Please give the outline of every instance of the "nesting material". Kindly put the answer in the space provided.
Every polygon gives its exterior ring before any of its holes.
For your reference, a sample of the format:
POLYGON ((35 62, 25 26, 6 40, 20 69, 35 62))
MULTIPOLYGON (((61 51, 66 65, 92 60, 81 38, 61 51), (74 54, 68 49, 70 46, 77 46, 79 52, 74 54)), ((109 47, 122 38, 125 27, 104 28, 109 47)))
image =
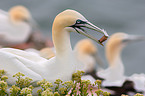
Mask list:
POLYGON ((104 35, 100 40, 97 40, 101 43, 102 43, 107 40, 108 37, 104 35))

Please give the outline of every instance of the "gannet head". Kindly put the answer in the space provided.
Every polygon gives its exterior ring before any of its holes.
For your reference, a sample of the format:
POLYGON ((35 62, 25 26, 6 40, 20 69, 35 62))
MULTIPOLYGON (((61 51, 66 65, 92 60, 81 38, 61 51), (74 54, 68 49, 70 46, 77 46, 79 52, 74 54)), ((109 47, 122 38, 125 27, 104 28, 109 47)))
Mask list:
POLYGON ((112 63, 117 55, 119 54, 119 56, 122 50, 125 46, 126 45, 131 42, 136 41, 138 41, 145 40, 145 37, 144 36, 132 35, 127 34, 125 33, 119 32, 117 33, 116 33, 111 36, 110 37, 107 42, 106 45, 106 49, 105 47, 106 51, 106 56, 108 60, 110 63, 108 64, 112 64, 112 63))
POLYGON ((30 13, 26 7, 19 5, 17 6, 15 6, 10 9, 9 12, 10 21, 14 24, 26 23, 27 25, 28 23, 29 27, 30 25, 33 30, 34 31, 39 31, 39 26, 36 21, 32 18, 30 13))
POLYGON ((9 11, 10 16, 10 20, 14 23, 23 21, 28 22, 31 18, 31 16, 28 10, 23 6, 16 6, 12 7, 9 11))
POLYGON ((76 50, 82 54, 86 54, 91 55, 96 54, 98 50, 97 49, 97 45, 96 47, 90 39, 84 39, 80 41, 79 41, 75 47, 76 50))
POLYGON ((69 32, 76 32, 83 35, 87 36, 87 37, 92 39, 96 41, 97 42, 102 45, 97 39, 87 33, 85 29, 82 28, 86 28, 94 30, 99 32, 103 34, 107 37, 108 37, 108 35, 104 30, 99 28, 91 23, 83 16, 78 12, 77 11, 68 9, 69 10, 66 10, 57 15, 55 19, 53 24, 53 28, 51 28, 55 31, 60 30, 65 30, 69 32))

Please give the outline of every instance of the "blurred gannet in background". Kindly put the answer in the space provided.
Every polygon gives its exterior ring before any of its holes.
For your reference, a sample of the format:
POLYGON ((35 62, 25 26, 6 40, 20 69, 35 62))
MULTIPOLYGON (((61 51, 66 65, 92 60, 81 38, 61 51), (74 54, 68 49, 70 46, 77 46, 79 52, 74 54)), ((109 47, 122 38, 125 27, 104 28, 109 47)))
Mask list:
POLYGON ((105 79, 103 82, 103 86, 122 86, 122 85, 126 79, 126 76, 124 74, 124 66, 121 59, 121 53, 123 48, 129 43, 135 41, 141 41, 145 39, 143 36, 131 35, 129 35, 125 33, 116 33, 111 36, 110 37, 106 44, 106 48, 105 46, 106 52, 106 56, 109 66, 107 69, 100 71, 96 74, 99 74, 97 75, 105 79))
POLYGON ((82 77, 83 79, 87 78, 88 80, 88 77, 92 78, 93 76, 93 78, 102 80, 102 78, 99 78, 96 74, 97 70, 98 68, 98 70, 103 68, 103 62, 102 62, 100 57, 99 56, 97 46, 94 44, 93 43, 90 39, 85 39, 81 40, 75 45, 74 50, 75 57, 77 58, 77 63, 78 61, 77 66, 77 70, 82 70, 86 73, 83 75, 86 75, 82 77), (96 67, 96 64, 100 65, 96 67))
POLYGON ((36 48, 42 46, 42 44, 39 44, 43 42, 44 44, 44 37, 40 32, 37 23, 35 22, 31 16, 31 15, 27 8, 23 7, 25 6, 18 5, 13 7, 7 12, 0 10, 0 41, 0 45, 3 46, 12 47, 16 48, 25 49, 31 46, 31 47, 35 47, 36 45, 36 48), (36 43, 37 41, 37 45, 36 43))
POLYGON ((31 25, 33 22, 34 21, 31 16, 28 10, 23 6, 15 6, 10 9, 8 13, 2 10, 0 10, 0 22, 1 20, 0 27, 0 44, 6 46, 8 46, 22 43, 26 42, 31 34, 32 30, 32 26, 31 25))
MULTIPOLYGON (((74 53, 78 60, 78 61, 82 62, 83 67, 82 65, 82 67, 80 65, 80 68, 84 68, 83 69, 83 71, 86 72, 90 73, 95 70, 96 70, 96 62, 99 66, 97 67, 103 67, 103 64, 98 54, 98 52, 97 45, 96 47, 90 39, 82 39, 84 40, 80 40, 75 46, 74 49, 74 53)), ((77 66, 79 67, 79 65, 77 66)))
POLYGON ((76 57, 75 57, 71 47, 70 40, 70 32, 75 32, 86 36, 94 40, 100 44, 97 39, 90 35, 83 29, 84 27, 90 29, 97 31, 103 34, 107 37, 108 37, 108 34, 103 30, 99 28, 91 23, 83 16, 79 13, 77 11, 71 10, 66 10, 57 15, 53 23, 52 32, 53 41, 55 50, 56 50, 56 56, 48 60, 37 55, 33 55, 28 52, 17 49, 9 48, 1 48, 0 51, 0 58, 1 60, 0 67, 1 65, 0 69, 4 69, 6 71, 6 75, 7 75, 9 79, 7 80, 8 84, 13 85, 15 81, 15 80, 12 76, 18 72, 24 73, 25 75, 33 79, 34 82, 44 79, 49 80, 47 81, 53 82, 58 78, 64 81, 66 81, 71 80, 72 74, 72 73, 76 71, 76 57))

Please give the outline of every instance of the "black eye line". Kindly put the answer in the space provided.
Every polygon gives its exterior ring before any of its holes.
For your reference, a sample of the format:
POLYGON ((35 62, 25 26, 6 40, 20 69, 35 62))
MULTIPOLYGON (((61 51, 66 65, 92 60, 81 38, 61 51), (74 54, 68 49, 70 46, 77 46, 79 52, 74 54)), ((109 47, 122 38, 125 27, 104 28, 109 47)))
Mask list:
POLYGON ((78 23, 78 25, 81 24, 86 24, 88 23, 79 19, 75 21, 77 22, 73 25, 69 27, 71 27, 74 28, 80 35, 80 33, 76 28, 81 29, 79 30, 86 31, 80 27, 86 27, 84 26, 76 26, 78 23))
POLYGON ((87 24, 87 22, 83 21, 79 19, 78 19, 74 25, 70 26, 71 27, 75 28, 75 27, 79 28, 82 27, 86 27, 84 26, 75 26, 78 24, 87 24))
POLYGON ((80 33, 75 27, 74 29, 80 34, 80 33))
POLYGON ((75 28, 81 29, 83 31, 85 30, 83 29, 79 26, 72 25, 72 26, 69 27, 73 27, 80 35, 80 32, 75 28))
POLYGON ((79 19, 76 21, 76 24, 86 24, 86 22, 79 19))
POLYGON ((69 27, 73 27, 80 35, 80 32, 75 28, 77 28, 85 32, 86 33, 84 29, 79 26, 78 26, 73 25, 69 27))

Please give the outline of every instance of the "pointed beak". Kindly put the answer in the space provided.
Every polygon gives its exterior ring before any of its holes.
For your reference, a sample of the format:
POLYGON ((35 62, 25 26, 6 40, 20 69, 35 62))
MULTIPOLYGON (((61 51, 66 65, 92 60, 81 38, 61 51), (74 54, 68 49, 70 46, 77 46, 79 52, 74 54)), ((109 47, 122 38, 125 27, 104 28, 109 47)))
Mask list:
POLYGON ((145 41, 145 36, 137 35, 129 35, 128 38, 124 39, 123 42, 127 42, 138 41, 145 41))
MULTIPOLYGON (((102 34, 107 38, 109 37, 107 36, 109 36, 105 30, 101 29, 98 27, 94 25, 88 21, 81 21, 81 22, 76 24, 72 26, 70 27, 72 27, 79 33, 95 41, 99 44, 103 46, 102 42, 99 41, 101 40, 99 40, 93 36, 87 33, 85 29, 82 28, 85 28, 90 29, 98 32, 102 34)), ((103 41, 104 42, 106 39, 103 41)))
POLYGON ((101 29, 93 24, 89 22, 86 22, 86 23, 85 27, 89 29, 94 30, 102 34, 104 34, 104 36, 109 37, 109 36, 105 30, 103 29, 101 29))

